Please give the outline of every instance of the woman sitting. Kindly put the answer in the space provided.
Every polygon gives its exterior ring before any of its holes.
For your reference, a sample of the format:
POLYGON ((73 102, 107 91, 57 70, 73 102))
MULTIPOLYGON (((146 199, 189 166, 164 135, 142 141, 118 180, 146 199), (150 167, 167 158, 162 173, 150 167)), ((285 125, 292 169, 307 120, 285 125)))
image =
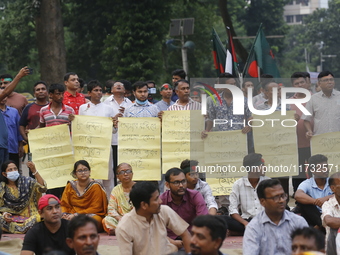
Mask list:
POLYGON ((18 171, 18 167, 14 161, 8 159, 1 167, 0 199, 0 211, 3 215, 0 215, 0 222, 3 231, 11 233, 17 233, 22 234, 27 232, 36 222, 40 221, 40 217, 38 211, 38 201, 42 194, 47 190, 45 182, 36 169, 35 164, 30 161, 26 164, 36 179, 30 178, 32 177, 21 176, 18 171))
POLYGON ((115 235, 115 230, 119 222, 123 215, 131 211, 133 207, 129 202, 129 194, 132 187, 135 183, 132 179, 133 175, 132 169, 130 165, 126 163, 122 163, 117 166, 117 171, 116 169, 117 176, 121 183, 114 188, 111 193, 110 198, 108 209, 108 215, 103 220, 103 224, 104 230, 110 235, 115 235))
POLYGON ((91 170, 88 162, 84 160, 79 160, 74 164, 74 168, 71 175, 78 180, 69 181, 63 193, 61 201, 61 205, 64 219, 70 220, 78 214, 86 214, 94 218, 98 223, 99 228, 102 230, 102 225, 101 223, 107 212, 108 203, 105 190, 101 183, 94 180, 90 177, 91 170))

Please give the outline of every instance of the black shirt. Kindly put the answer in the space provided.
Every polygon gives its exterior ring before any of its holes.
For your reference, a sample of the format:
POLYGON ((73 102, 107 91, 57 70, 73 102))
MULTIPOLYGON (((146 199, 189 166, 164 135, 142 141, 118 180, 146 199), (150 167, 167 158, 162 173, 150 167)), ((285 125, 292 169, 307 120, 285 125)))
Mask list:
POLYGON ((45 226, 44 222, 40 222, 34 225, 32 229, 29 230, 26 234, 23 242, 23 246, 22 250, 32 251, 37 255, 42 255, 52 250, 57 251, 62 251, 69 255, 75 255, 73 249, 69 248, 66 243, 67 233, 67 227, 68 221, 64 219, 61 219, 61 226, 56 233, 51 233, 45 226))

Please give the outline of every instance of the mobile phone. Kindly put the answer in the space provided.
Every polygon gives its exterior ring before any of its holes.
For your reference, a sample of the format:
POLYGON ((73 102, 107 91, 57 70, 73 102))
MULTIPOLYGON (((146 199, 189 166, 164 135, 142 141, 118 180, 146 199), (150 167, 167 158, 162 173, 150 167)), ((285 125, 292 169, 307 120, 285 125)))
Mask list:
POLYGON ((156 88, 149 88, 148 90, 149 94, 156 94, 156 88))
POLYGON ((28 161, 32 161, 32 153, 30 151, 28 154, 28 161))
POLYGON ((29 75, 32 75, 33 73, 33 68, 27 68, 29 71, 29 75))

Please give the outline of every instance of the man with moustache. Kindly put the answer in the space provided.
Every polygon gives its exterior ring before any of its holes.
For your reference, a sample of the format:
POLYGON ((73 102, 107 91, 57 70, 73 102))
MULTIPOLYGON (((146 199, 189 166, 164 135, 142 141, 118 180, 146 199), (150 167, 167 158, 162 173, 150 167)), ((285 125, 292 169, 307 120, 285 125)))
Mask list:
POLYGON ((43 195, 39 200, 38 205, 38 210, 40 215, 43 220, 35 225, 26 234, 23 242, 23 246, 20 255, 41 255, 45 254, 50 251, 62 251, 68 255, 73 255, 74 251, 66 245, 67 229, 67 225, 68 221, 64 219, 61 219, 62 211, 61 212, 60 200, 55 196, 51 194, 43 195))
POLYGON ((257 188, 257 194, 261 204, 264 208, 264 210, 256 215, 249 223, 245 229, 243 241, 243 255, 258 255, 281 254, 291 254, 291 240, 290 236, 293 231, 299 228, 308 227, 308 225, 304 218, 286 210, 285 211, 287 195, 284 191, 279 180, 277 179, 268 179, 260 182, 257 188))
POLYGON ((77 74, 73 72, 70 72, 64 75, 64 84, 66 88, 66 92, 64 94, 63 100, 63 104, 67 105, 71 107, 72 107, 75 112, 75 114, 78 114, 79 110, 79 108, 81 105, 86 103, 86 100, 84 95, 76 91, 80 88, 79 78, 77 74))
POLYGON ((183 79, 176 81, 175 83, 175 91, 178 97, 178 100, 172 105, 167 109, 169 110, 201 110, 201 105, 200 103, 195 101, 190 98, 190 85, 188 81, 183 79))
POLYGON ((163 111, 167 110, 170 106, 174 104, 174 103, 171 99, 172 92, 173 90, 171 85, 167 83, 165 83, 161 86, 160 91, 160 93, 162 97, 162 100, 156 103, 155 105, 158 107, 159 111, 163 111))
POLYGON ((77 255, 98 255, 97 250, 99 243, 100 237, 98 233, 98 226, 97 221, 93 218, 83 214, 81 214, 71 219, 68 225, 68 229, 66 242, 69 247, 73 249, 77 255))
POLYGON ((167 238, 167 228, 172 230, 172 231, 182 238, 186 253, 190 253, 190 234, 187 229, 188 224, 175 213, 172 209, 165 205, 161 205, 162 201, 160 198, 158 188, 151 182, 137 182, 132 188, 130 195, 130 199, 134 207, 131 211, 123 216, 116 229, 116 234, 121 255, 143 255, 158 254, 163 255, 178 251, 177 247, 169 242, 167 238))

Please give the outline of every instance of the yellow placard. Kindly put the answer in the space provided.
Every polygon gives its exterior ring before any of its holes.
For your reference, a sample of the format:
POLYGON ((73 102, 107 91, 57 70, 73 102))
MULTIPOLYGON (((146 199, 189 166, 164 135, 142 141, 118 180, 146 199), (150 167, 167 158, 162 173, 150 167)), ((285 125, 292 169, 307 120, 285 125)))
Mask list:
POLYGON ((254 115, 252 123, 253 129, 255 152, 262 154, 265 161, 265 165, 267 169, 266 176, 273 177, 278 177, 296 175, 298 174, 298 160, 297 139, 295 122, 294 117, 294 111, 287 111, 287 116, 282 116, 280 111, 276 111, 270 115, 264 116, 254 115))
POLYGON ((65 186, 68 180, 72 178, 70 174, 73 169, 74 160, 70 136, 69 128, 67 124, 60 125, 30 130, 28 134, 30 150, 32 154, 32 159, 44 180, 45 180, 49 189, 65 186))
POLYGON ((74 150, 74 155, 75 161, 82 160, 86 160, 90 164, 91 168, 91 177, 97 179, 108 179, 109 170, 112 171, 112 166, 109 166, 111 144, 112 134, 112 119, 108 117, 99 117, 93 116, 77 115, 72 122, 72 139, 74 150))
POLYGON ((142 117, 138 118, 132 117, 119 118, 118 129, 118 155, 119 163, 127 162, 131 165, 134 173, 133 180, 147 180, 152 181, 161 179, 160 146, 160 119, 152 117, 142 117))
POLYGON ((338 172, 340 167, 340 132, 329 132, 331 133, 326 133, 318 135, 313 136, 311 140, 311 147, 312 155, 319 154, 325 155, 328 159, 329 170, 332 172, 338 172))
POLYGON ((234 182, 240 178, 207 178, 206 180, 212 190, 213 195, 216 196, 224 195, 228 195, 231 193, 234 182))
POLYGON ((181 111, 165 111, 162 118, 162 171, 164 173, 171 168, 180 166, 181 162, 186 159, 198 160, 200 164, 204 164, 204 143, 201 138, 201 134, 204 129, 204 117, 201 113, 201 111, 194 111, 185 110, 181 111))

